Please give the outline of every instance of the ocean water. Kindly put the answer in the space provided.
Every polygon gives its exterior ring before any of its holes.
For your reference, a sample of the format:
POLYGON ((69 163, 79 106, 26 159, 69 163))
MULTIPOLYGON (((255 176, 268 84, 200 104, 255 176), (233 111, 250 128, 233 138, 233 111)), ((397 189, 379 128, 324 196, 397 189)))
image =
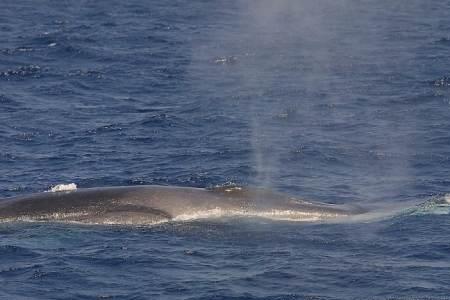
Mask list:
POLYGON ((80 187, 114 186, 150 184, 202 187, 230 185, 261 186, 313 201, 364 206, 404 207, 403 211, 389 218, 333 224, 314 222, 290 222, 253 218, 216 218, 174 222, 144 227, 122 226, 95 226, 53 223, 0 223, 0 299, 448 299, 450 294, 450 207, 443 200, 450 189, 450 1, 293 1, 163 1, 50 1, 1 0, 0 11, 0 198, 44 191, 60 183, 75 183, 80 187))

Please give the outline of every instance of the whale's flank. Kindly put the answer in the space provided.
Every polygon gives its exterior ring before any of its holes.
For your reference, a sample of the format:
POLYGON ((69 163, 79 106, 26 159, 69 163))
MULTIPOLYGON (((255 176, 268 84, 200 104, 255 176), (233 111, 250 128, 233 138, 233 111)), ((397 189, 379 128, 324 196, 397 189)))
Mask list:
POLYGON ((322 203, 310 203, 288 195, 276 193, 262 189, 254 189, 238 187, 225 187, 209 189, 181 187, 151 186, 135 186, 131 187, 115 187, 78 189, 67 191, 47 192, 0 200, 0 221, 62 221, 95 224, 151 224, 171 220, 183 220, 227 216, 251 216, 286 220, 307 221, 312 221, 334 219, 361 213, 359 209, 322 203))

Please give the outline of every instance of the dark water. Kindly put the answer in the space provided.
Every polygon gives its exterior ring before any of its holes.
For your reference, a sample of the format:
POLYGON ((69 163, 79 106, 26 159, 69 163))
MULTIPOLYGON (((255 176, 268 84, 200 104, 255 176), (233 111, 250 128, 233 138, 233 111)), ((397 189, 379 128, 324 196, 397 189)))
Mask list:
MULTIPOLYGON (((75 183, 80 187, 153 184, 207 187, 232 183, 268 187, 309 199, 333 203, 396 205, 444 197, 450 190, 450 1, 34 1, 2 0, 0 8, 0 197, 43 191, 58 183, 75 183)), ((219 219, 165 224, 146 228, 85 226, 33 223, 0 225, 0 299, 388 299, 444 299, 450 295, 450 222, 448 205, 441 205, 407 212, 392 218, 365 223, 329 224, 283 222, 255 219, 219 219)))

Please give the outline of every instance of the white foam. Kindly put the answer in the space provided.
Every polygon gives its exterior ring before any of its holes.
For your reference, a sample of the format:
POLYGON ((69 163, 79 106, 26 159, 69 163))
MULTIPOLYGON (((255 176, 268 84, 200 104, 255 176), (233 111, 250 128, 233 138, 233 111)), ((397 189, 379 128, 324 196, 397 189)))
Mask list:
POLYGON ((35 223, 47 223, 47 222, 68 224, 91 225, 126 225, 149 226, 153 226, 171 221, 168 219, 154 220, 150 218, 139 218, 135 219, 131 218, 107 218, 103 219, 101 218, 95 219, 89 218, 90 214, 86 212, 78 212, 76 213, 55 213, 47 214, 39 216, 28 216, 28 215, 16 217, 4 218, 0 219, 0 223, 18 222, 35 223))
POLYGON ((442 197, 434 198, 421 204, 414 208, 409 211, 413 215, 426 215, 430 214, 441 215, 447 214, 446 215, 450 214, 450 194, 447 194, 442 197))
POLYGON ((266 211, 240 210, 224 210, 220 208, 215 208, 213 209, 204 210, 191 213, 181 214, 172 219, 174 221, 186 221, 199 219, 203 219, 227 217, 250 217, 263 218, 275 220, 308 222, 323 220, 340 217, 344 215, 330 213, 312 212, 302 212, 290 210, 279 210, 275 209, 266 211))
POLYGON ((446 194, 444 197, 445 203, 446 201, 449 205, 450 203, 450 194, 446 194))
POLYGON ((88 214, 84 212, 81 212, 77 213, 56 213, 46 214, 38 216, 33 216, 25 215, 16 217, 12 217, 1 219, 0 223, 9 222, 19 221, 22 222, 38 222, 59 221, 69 222, 71 221, 67 219, 69 218, 78 218, 83 216, 87 216, 88 214))
POLYGON ((77 185, 75 183, 71 183, 69 184, 59 184, 53 187, 48 191, 51 192, 57 192, 68 191, 72 191, 77 189, 77 185))

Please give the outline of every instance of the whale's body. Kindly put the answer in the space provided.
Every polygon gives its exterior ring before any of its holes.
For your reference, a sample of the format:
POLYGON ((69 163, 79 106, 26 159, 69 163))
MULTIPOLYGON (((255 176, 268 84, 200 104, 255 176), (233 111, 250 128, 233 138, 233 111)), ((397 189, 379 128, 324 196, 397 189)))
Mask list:
POLYGON ((338 205, 307 202, 285 194, 275 193, 262 189, 255 189, 236 187, 223 187, 210 189, 181 187, 155 186, 131 186, 127 187, 114 187, 77 189, 70 191, 46 192, 0 200, 0 221, 59 221, 76 222, 92 224, 136 224, 140 225, 151 224, 171 220, 183 220, 203 217, 226 216, 250 216, 305 221, 326 220, 344 217, 361 213, 361 209, 338 205))

